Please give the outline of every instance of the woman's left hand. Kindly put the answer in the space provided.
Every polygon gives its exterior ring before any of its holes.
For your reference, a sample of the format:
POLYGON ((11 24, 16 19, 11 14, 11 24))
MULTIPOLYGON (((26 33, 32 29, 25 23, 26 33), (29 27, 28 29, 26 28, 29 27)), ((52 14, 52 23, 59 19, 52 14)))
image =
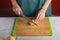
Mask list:
POLYGON ((43 19, 45 18, 45 12, 47 12, 43 9, 41 9, 38 13, 36 17, 35 22, 37 23, 43 19))

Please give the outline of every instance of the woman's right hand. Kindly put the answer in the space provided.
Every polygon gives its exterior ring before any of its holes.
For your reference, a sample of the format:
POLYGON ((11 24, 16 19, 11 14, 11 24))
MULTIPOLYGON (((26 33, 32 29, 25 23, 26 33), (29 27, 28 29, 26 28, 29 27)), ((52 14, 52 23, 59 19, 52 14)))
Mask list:
POLYGON ((13 5, 12 8, 14 12, 18 15, 20 15, 22 12, 22 10, 20 6, 16 3, 16 4, 13 5))

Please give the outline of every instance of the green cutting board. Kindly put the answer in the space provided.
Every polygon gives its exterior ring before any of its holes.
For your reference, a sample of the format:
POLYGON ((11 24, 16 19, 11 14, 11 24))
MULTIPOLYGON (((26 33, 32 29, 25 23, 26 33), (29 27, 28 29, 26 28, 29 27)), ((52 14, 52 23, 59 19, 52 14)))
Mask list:
POLYGON ((19 36, 52 36, 52 28, 50 23, 50 19, 47 17, 43 19, 43 20, 38 23, 38 26, 31 26, 26 23, 29 21, 22 17, 16 17, 16 19, 14 25, 14 32, 12 34, 14 35, 15 30, 16 31, 16 35, 19 36))

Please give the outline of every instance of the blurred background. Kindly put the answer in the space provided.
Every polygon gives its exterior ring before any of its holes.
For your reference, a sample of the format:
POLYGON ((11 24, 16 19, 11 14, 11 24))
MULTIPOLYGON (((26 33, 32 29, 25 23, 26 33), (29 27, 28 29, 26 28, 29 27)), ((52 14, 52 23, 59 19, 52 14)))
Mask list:
MULTIPOLYGON (((11 0, 0 0, 0 17, 3 16, 8 16, 12 17, 16 16, 12 10, 11 7, 12 9, 11 0)), ((52 0, 51 5, 52 3, 52 14, 55 16, 60 16, 60 0, 52 0)))

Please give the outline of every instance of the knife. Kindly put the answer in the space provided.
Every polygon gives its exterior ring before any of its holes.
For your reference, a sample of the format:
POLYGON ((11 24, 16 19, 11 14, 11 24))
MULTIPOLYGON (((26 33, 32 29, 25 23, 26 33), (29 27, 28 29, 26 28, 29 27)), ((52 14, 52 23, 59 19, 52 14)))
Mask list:
POLYGON ((21 16, 22 16, 26 19, 30 21, 36 25, 38 25, 36 23, 31 20, 31 19, 27 17, 22 13, 21 12, 21 16))

